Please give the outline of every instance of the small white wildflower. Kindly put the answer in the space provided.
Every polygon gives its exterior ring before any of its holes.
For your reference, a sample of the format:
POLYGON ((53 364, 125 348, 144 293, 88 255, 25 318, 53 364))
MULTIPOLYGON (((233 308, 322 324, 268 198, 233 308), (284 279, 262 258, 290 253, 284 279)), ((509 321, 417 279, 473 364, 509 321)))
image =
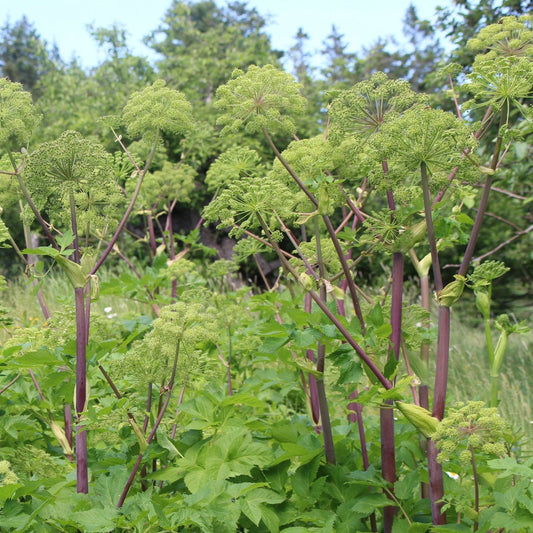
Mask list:
POLYGON ((105 313, 108 314, 112 311, 112 307, 108 306, 109 307, 105 307, 104 310, 105 313))
POLYGON ((460 476, 457 473, 453 472, 448 472, 447 470, 446 474, 451 478, 455 480, 458 480, 460 476))

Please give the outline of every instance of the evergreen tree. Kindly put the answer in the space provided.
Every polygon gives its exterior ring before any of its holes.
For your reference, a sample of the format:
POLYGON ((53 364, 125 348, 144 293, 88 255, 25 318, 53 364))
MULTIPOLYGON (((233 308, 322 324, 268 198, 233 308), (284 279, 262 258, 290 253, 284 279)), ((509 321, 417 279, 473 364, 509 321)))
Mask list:
POLYGON ((325 81, 329 87, 337 86, 340 88, 347 88, 359 81, 360 69, 360 64, 356 55, 357 54, 346 52, 348 45, 344 40, 344 35, 340 33, 334 24, 331 29, 331 32, 323 43, 324 47, 321 52, 322 55, 325 59, 325 68, 323 68, 322 73, 325 81))

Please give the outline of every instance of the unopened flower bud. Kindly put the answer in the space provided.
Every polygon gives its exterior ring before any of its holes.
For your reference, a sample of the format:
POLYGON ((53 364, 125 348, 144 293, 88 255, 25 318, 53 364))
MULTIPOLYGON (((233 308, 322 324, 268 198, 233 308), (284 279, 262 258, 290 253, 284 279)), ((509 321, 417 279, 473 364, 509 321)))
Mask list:
POLYGON ((447 285, 441 290, 436 292, 436 299, 439 306, 444 307, 451 307, 461 296, 463 292, 466 280, 465 276, 455 275, 455 280, 447 285))

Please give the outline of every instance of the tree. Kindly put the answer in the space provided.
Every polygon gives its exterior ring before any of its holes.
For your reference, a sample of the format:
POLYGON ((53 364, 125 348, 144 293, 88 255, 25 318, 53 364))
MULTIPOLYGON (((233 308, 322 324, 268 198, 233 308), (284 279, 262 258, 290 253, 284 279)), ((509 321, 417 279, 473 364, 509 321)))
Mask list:
POLYGON ((277 64, 282 53, 272 49, 269 36, 264 31, 266 21, 255 8, 249 9, 245 3, 233 2, 224 7, 218 7, 213 0, 194 2, 190 0, 174 0, 171 6, 166 13, 162 24, 146 38, 146 43, 163 57, 156 63, 162 75, 169 79, 171 85, 182 91, 194 102, 210 103, 218 86, 226 81, 234 68, 244 69, 252 64, 263 65, 270 63, 277 64))
POLYGON ((0 70, 3 76, 14 82, 21 83, 26 90, 34 92, 34 98, 36 98, 35 89, 40 79, 48 72, 54 69, 54 63, 60 59, 56 48, 49 52, 47 46, 28 19, 24 16, 11 26, 8 20, 1 29, 0 38, 0 70))
POLYGON ((346 51, 348 44, 344 42, 344 35, 340 34, 334 24, 331 29, 331 32, 323 43, 324 47, 320 54, 325 57, 326 65, 322 72, 324 78, 329 87, 340 85, 344 88, 347 88, 359 80, 360 70, 360 65, 356 54, 347 52, 346 51))
POLYGON ((406 50, 403 64, 407 71, 406 79, 410 82, 414 90, 418 92, 427 91, 432 89, 428 86, 428 77, 435 69, 436 64, 440 61, 443 56, 444 52, 436 35, 435 30, 429 21, 425 20, 419 19, 415 8, 411 3, 406 12, 403 21, 403 33, 408 39, 410 49, 406 50))

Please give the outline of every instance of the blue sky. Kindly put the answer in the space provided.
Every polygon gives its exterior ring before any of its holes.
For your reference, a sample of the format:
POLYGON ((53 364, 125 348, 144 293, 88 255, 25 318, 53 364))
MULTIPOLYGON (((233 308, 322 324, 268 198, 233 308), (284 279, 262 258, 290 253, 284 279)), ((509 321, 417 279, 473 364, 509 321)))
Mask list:
MULTIPOLYGON (((129 44, 136 54, 152 57, 149 49, 142 44, 142 37, 157 27, 173 0, 0 0, 0 25, 4 25, 7 19, 12 24, 25 14, 46 41, 57 44, 63 59, 70 60, 75 55, 86 68, 96 65, 105 58, 90 36, 86 28, 89 23, 99 27, 108 27, 115 23, 127 30, 129 44)), ((365 46, 370 46, 380 36, 392 35, 402 40, 402 20, 409 3, 415 4, 419 16, 433 21, 436 5, 450 5, 452 0, 289 0, 248 0, 248 5, 256 7, 262 15, 271 15, 272 21, 267 28, 274 47, 286 51, 294 42, 293 37, 301 26, 310 38, 309 48, 311 52, 319 50, 334 24, 345 38, 350 52, 358 52, 365 46)), ((225 4, 224 0, 216 0, 220 4, 225 4)))

